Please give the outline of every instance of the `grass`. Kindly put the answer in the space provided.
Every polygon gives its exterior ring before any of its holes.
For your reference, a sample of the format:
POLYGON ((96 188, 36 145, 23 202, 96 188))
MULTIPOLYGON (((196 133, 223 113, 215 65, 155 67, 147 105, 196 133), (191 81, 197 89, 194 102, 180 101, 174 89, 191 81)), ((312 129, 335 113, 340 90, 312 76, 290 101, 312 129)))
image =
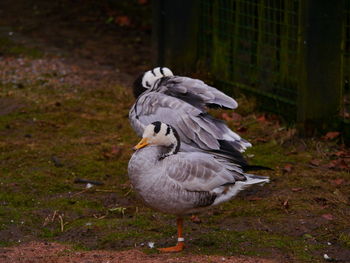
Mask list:
POLYGON ((2 37, 0 37, 0 54, 4 54, 20 56, 25 56, 36 59, 43 57, 43 53, 39 50, 35 48, 30 48, 25 46, 21 44, 19 44, 13 41, 8 38, 2 37))
MULTIPOLYGON (((20 104, 21 108, 0 116, 0 138, 0 159, 0 246, 16 245, 18 237, 9 230, 14 229, 28 240, 36 239, 69 243, 80 249, 128 249, 152 241, 158 246, 172 245, 175 241, 175 220, 172 216, 160 214, 144 207, 130 187, 127 175, 127 164, 132 152, 131 148, 138 140, 128 123, 127 114, 133 100, 131 92, 124 87, 115 85, 88 88, 82 85, 61 84, 55 87, 43 85, 60 74, 46 74, 44 79, 19 89, 9 84, 0 84, 0 98, 20 104), (73 184, 76 177, 101 181, 105 185, 86 190, 85 185, 73 184), (59 160, 60 166, 53 160, 53 156, 59 160)), ((280 257, 302 262, 321 262, 327 240, 337 240, 337 249, 348 250, 350 242, 349 233, 345 230, 350 228, 348 204, 342 197, 349 195, 348 183, 333 185, 330 180, 340 179, 347 180, 349 175, 346 171, 335 171, 309 167, 309 161, 316 158, 326 162, 330 160, 329 153, 339 148, 335 143, 309 139, 302 140, 290 135, 292 131, 272 121, 258 122, 250 104, 245 109, 243 97, 241 112, 244 117, 241 124, 248 129, 241 135, 253 142, 255 146, 246 152, 252 163, 272 167, 275 171, 264 171, 259 174, 271 176, 271 184, 244 192, 234 200, 201 215, 203 223, 199 225, 186 221, 185 236, 190 246, 184 253, 196 253, 228 255, 252 255, 268 257, 280 257), (285 164, 292 164, 291 171, 284 171, 285 164), (323 214, 331 214, 334 218, 330 220, 324 218, 323 214)), ((21 49, 12 47, 13 43, 0 40, 1 52, 11 56, 24 56, 35 60, 37 56, 25 47, 21 49)), ((228 124, 234 129, 238 128, 232 120, 228 124)), ((222 111, 215 111, 219 117, 222 111)))

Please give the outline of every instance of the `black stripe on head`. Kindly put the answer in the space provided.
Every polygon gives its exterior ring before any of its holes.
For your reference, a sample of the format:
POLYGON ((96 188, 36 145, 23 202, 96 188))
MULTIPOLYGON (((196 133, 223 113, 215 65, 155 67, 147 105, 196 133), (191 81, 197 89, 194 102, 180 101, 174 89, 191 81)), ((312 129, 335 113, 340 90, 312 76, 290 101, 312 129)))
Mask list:
POLYGON ((160 67, 160 71, 163 76, 164 76, 164 74, 163 67, 160 67))
POLYGON ((153 70, 152 68, 151 72, 156 78, 156 75, 154 71, 154 68, 153 70))
POLYGON ((174 149, 174 154, 175 154, 179 151, 181 143, 180 142, 180 137, 176 130, 177 129, 172 128, 174 135, 175 136, 177 140, 177 144, 175 150, 174 149))
POLYGON ((146 85, 147 87, 151 87, 150 83, 147 81, 146 80, 146 85))
POLYGON ((160 121, 157 121, 152 123, 155 127, 154 126, 154 131, 156 134, 159 133, 159 132, 161 128, 161 122, 160 121))
POLYGON ((165 135, 168 135, 170 133, 171 129, 170 125, 167 125, 167 130, 165 135))

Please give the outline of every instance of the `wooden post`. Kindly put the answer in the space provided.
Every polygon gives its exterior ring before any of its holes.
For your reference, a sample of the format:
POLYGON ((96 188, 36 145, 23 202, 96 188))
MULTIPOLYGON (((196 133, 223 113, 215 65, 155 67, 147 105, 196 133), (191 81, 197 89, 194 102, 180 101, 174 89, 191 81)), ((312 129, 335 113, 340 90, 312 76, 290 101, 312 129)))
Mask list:
POLYGON ((153 36, 154 66, 167 66, 174 70, 175 74, 190 72, 195 68, 197 57, 197 52, 199 13, 199 0, 185 1, 187 0, 179 0, 175 1, 171 0, 153 0, 153 36))
POLYGON ((298 106, 298 122, 302 132, 306 135, 313 135, 316 129, 324 129, 335 123, 337 117, 339 113, 342 89, 341 82, 341 51, 342 29, 343 9, 344 7, 343 0, 332 1, 326 0, 302 0, 300 8, 301 12, 300 17, 300 59, 299 63, 300 75, 298 106))

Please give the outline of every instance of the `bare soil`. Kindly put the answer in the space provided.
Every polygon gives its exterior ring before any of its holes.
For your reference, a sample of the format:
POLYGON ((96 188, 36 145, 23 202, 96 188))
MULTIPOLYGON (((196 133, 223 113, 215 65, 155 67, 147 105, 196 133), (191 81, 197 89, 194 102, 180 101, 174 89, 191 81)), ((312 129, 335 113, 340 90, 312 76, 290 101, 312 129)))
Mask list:
POLYGON ((96 263, 117 263, 121 262, 126 263, 151 263, 164 262, 169 263, 208 262, 246 263, 273 263, 277 261, 272 260, 244 257, 226 257, 222 256, 190 255, 181 256, 174 254, 162 254, 148 255, 139 250, 115 251, 102 250, 86 251, 74 251, 69 246, 56 243, 45 243, 33 242, 19 246, 0 249, 0 259, 2 263, 83 263, 91 262, 96 263))

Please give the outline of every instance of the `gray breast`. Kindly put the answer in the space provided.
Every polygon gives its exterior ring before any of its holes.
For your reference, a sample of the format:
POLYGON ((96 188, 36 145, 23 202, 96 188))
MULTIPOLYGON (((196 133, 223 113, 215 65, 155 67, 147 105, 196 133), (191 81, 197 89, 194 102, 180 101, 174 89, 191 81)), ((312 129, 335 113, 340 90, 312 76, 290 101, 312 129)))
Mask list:
POLYGON ((210 205, 214 202, 216 195, 205 191, 188 191, 175 181, 170 178, 166 175, 166 167, 158 159, 162 151, 161 147, 154 147, 150 146, 141 149, 134 153, 129 162, 128 170, 128 174, 134 189, 147 206, 159 211, 170 214, 181 215, 191 213, 210 205))

